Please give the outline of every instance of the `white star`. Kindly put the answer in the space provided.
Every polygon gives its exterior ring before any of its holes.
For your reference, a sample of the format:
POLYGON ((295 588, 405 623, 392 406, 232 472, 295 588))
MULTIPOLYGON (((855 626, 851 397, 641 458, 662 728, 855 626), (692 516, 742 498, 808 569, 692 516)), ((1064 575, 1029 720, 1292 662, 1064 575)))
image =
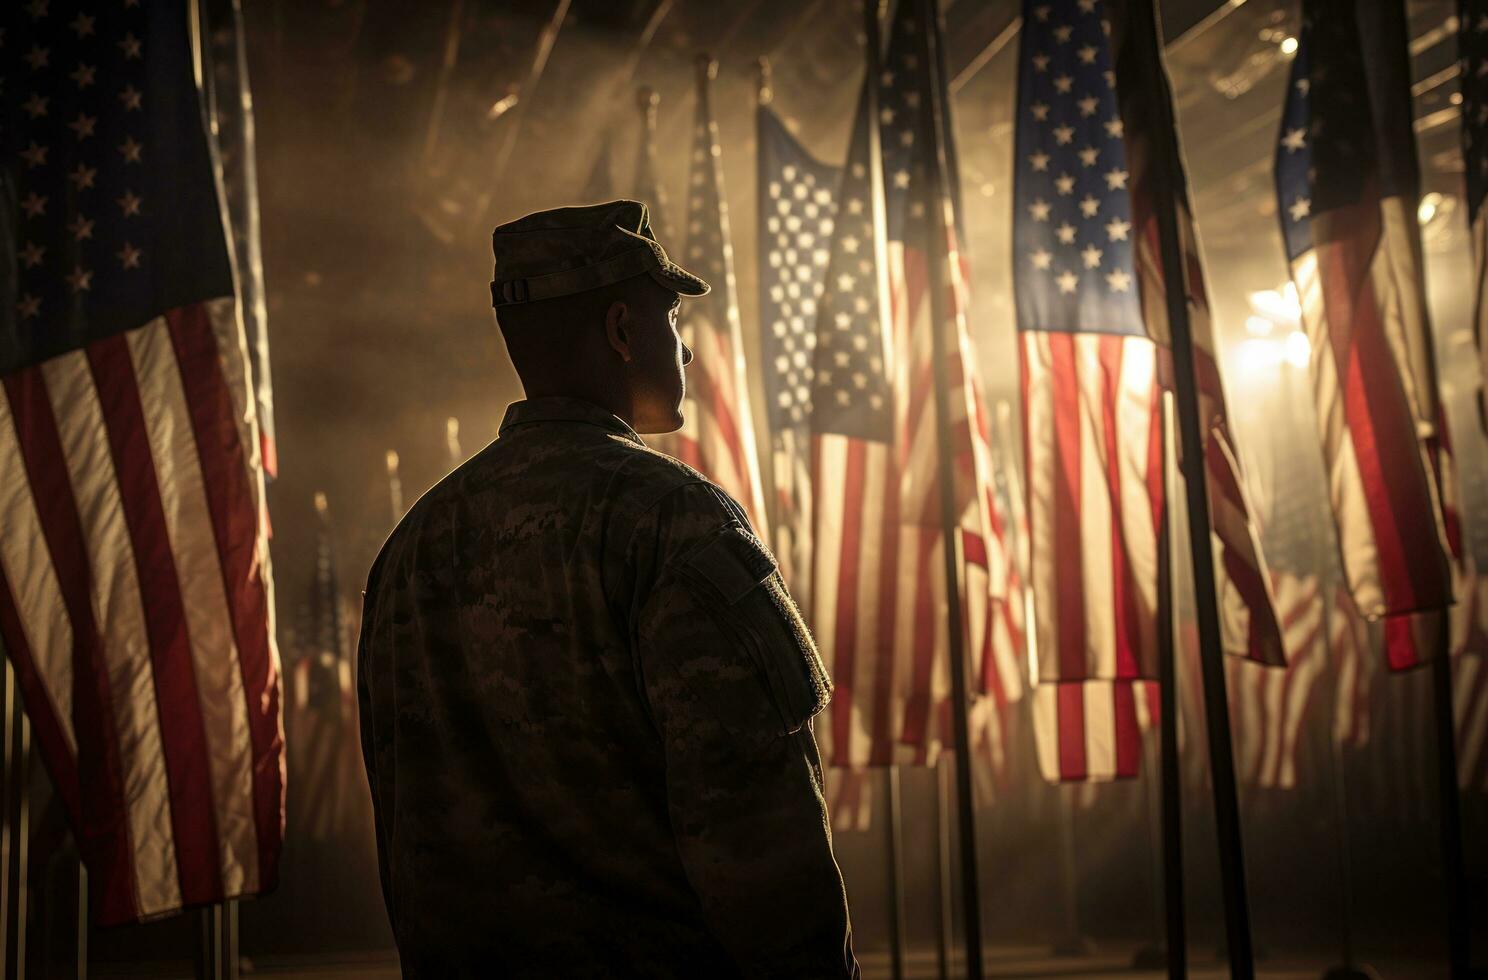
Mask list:
POLYGON ((1086 268, 1090 269, 1094 269, 1099 267, 1103 252, 1093 245, 1088 245, 1081 253, 1082 259, 1086 268))
POLYGON ((73 273, 65 277, 74 292, 89 291, 91 287, 92 272, 84 269, 80 266, 75 266, 73 273))
POLYGON ((1068 269, 1062 271, 1055 279, 1061 294, 1073 294, 1078 284, 1078 277, 1068 269))
POLYGON ((1118 168, 1114 168, 1104 174, 1108 189, 1113 190, 1126 188, 1129 175, 1127 171, 1118 168))
POLYGON ((27 163, 29 167, 35 167, 45 165, 48 148, 31 141, 27 149, 21 151, 20 155, 27 163))
POLYGON ((1094 11, 1095 0, 1078 0, 1078 6, 1082 13, 1093 13, 1094 11))
POLYGON ((1079 202, 1080 209, 1084 217, 1093 217, 1097 214, 1101 202, 1089 194, 1079 202))
POLYGON ((914 139, 914 135, 913 131, 909 129, 904 129, 900 135, 900 142, 902 146, 908 147, 912 146, 914 139))
POLYGON ((76 242, 93 238, 93 227, 95 222, 78 214, 67 226, 74 234, 76 242))
POLYGON ((1124 131, 1124 125, 1120 117, 1114 117, 1103 124, 1109 136, 1114 139, 1122 138, 1124 131))
POLYGON ((1034 9, 1034 14, 1037 20, 1041 22, 1048 22, 1051 10, 1051 5, 1044 4, 1039 6, 1034 9))
POLYGON ((119 93, 119 97, 124 106, 127 111, 141 110, 142 93, 136 89, 132 85, 128 85, 119 93))
POLYGON ((1048 220, 1051 208, 1049 204, 1041 199, 1037 199, 1029 205, 1030 216, 1036 221, 1044 221, 1048 220))
POLYGON ((842 246, 844 251, 848 253, 856 253, 859 247, 860 242, 855 236, 847 235, 841 241, 842 246))
POLYGON ((893 109, 889 107, 884 107, 879 114, 881 124, 886 126, 892 124, 895 114, 893 109))
POLYGON ((1082 166, 1091 167, 1095 165, 1100 151, 1096 148, 1087 146, 1078 151, 1078 156, 1081 162, 1082 166))
POLYGON ((1097 53, 1097 49, 1093 46, 1087 45, 1078 50, 1077 54, 1081 62, 1087 64, 1094 64, 1097 53))
POLYGON ((95 17, 79 12, 69 26, 75 31, 79 39, 94 33, 94 25, 95 17))
POLYGON ((1056 41, 1060 43, 1065 43, 1069 41, 1072 35, 1072 27, 1067 25, 1062 25, 1053 29, 1053 35, 1056 41))
POLYGON ((1054 80, 1054 84, 1056 91, 1062 94, 1069 94, 1072 90, 1073 78, 1068 75, 1059 75, 1054 80))
POLYGON ((862 213, 864 205, 861 199, 852 198, 847 203, 848 214, 857 215, 862 213))
POLYGON ((121 208, 124 217, 139 215, 142 199, 130 190, 126 189, 124 195, 116 200, 121 208))
POLYGON ((1093 96, 1086 96, 1076 102, 1082 117, 1089 117, 1094 115, 1099 103, 1097 98, 1093 96))
POLYGON ((1306 78, 1300 78, 1295 84, 1298 91, 1304 97, 1308 95, 1310 91, 1310 79, 1306 78))
MULTIPOLYGON (((1111 89, 1115 89, 1115 78, 1114 71, 1108 70, 1101 73, 1107 88, 1111 89)), ((1108 29, 1106 33, 1110 33, 1108 29)))
POLYGON ((910 182, 910 174, 905 170, 901 169, 893 175, 894 187, 902 189, 908 187, 910 182))
POLYGON ((855 285, 857 279, 849 274, 844 273, 838 277, 837 284, 839 292, 851 292, 855 285))
POLYGON ((1056 236, 1062 244, 1073 244, 1075 241, 1076 229, 1068 223, 1062 223, 1056 230, 1056 236))
POLYGON ((1296 152, 1305 148, 1306 144, 1306 128, 1296 128, 1294 129, 1289 129, 1281 141, 1281 145, 1285 147, 1289 152, 1296 152))
POLYGON ((134 268, 138 268, 140 264, 141 251, 126 241, 123 246, 120 252, 116 253, 121 262, 121 267, 127 269, 134 268))
POLYGON ((1037 121, 1047 121, 1049 110, 1049 105, 1040 102, 1030 105, 1030 111, 1033 117, 1037 121))
POLYGON ((97 122, 97 117, 79 113, 76 119, 67 125, 75 132, 77 139, 81 140, 92 136, 97 122))
POLYGON ((1034 171, 1043 172, 1047 172, 1050 159, 1049 155, 1041 152, 1030 155, 1028 159, 1031 166, 1034 171))
POLYGON ((126 34, 124 38, 117 43, 127 61, 142 58, 142 42, 138 39, 131 32, 126 34))
POLYGON ((1062 145, 1067 145, 1071 143, 1074 133, 1073 127, 1068 126, 1058 126, 1053 131, 1057 144, 1062 145))
POLYGON ((27 218, 35 218, 45 214, 45 209, 48 198, 44 196, 38 196, 33 190, 21 202, 21 207, 27 214, 27 218))
POLYGON ((1035 55, 1031 60, 1037 73, 1046 71, 1050 60, 1049 56, 1041 53, 1035 55))
POLYGON ((1061 195, 1068 195, 1072 193, 1075 184, 1075 180, 1070 174, 1062 174, 1054 180, 1057 192, 1061 195))
POLYGON ((904 101, 906 106, 910 108, 918 108, 920 97, 918 92, 911 91, 904 94, 904 101))
POLYGON ((22 104, 22 108, 33 119, 45 116, 47 113, 47 107, 49 102, 49 98, 33 93, 28 101, 22 104))
POLYGON ((39 315, 40 305, 41 301, 40 298, 28 293, 17 304, 18 315, 23 319, 31 318, 39 315))
POLYGON ((1124 241, 1128 240, 1128 234, 1131 227, 1130 223, 1117 217, 1105 225, 1105 229, 1108 235, 1108 240, 1113 241, 1124 241))
POLYGON ((1110 288, 1114 292, 1125 292, 1129 291, 1131 279, 1130 275, 1123 270, 1117 269, 1106 275, 1106 279, 1110 288))
POLYGON ((1298 197, 1288 209, 1293 221, 1299 221, 1306 217, 1310 216, 1310 211, 1311 205, 1310 198, 1298 197))
POLYGON ((39 246, 32 242, 28 242, 25 247, 21 249, 20 256, 26 267, 27 268, 33 268, 42 262, 46 250, 44 246, 39 246))
POLYGON ((68 76, 75 82, 79 89, 83 89, 92 85, 95 81, 96 67, 80 63, 75 71, 68 76))
POLYGON ((1044 270, 1049 270, 1052 259, 1052 253, 1042 249, 1039 249, 1031 254, 1030 258, 1035 269, 1044 270))
POLYGON ((80 163, 70 176, 70 178, 75 184, 79 190, 93 187, 96 174, 96 168, 92 168, 80 163))

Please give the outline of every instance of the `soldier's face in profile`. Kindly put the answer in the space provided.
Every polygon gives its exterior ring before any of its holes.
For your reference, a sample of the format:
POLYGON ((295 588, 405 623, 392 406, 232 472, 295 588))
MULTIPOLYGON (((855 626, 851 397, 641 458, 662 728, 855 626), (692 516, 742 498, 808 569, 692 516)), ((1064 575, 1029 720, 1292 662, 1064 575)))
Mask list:
POLYGON ((683 423, 682 404, 685 391, 685 366, 692 361, 692 352, 682 340, 679 330, 682 297, 653 283, 646 302, 634 304, 632 359, 629 363, 634 417, 631 422, 638 432, 649 434, 676 431, 683 423))

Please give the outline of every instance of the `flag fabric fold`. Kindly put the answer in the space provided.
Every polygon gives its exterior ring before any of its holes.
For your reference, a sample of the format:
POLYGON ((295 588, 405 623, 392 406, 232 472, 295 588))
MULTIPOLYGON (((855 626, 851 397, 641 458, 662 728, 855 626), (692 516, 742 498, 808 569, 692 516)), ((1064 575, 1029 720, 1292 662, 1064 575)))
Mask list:
MULTIPOLYGON (((990 513, 996 505, 987 423, 963 316, 966 300, 964 266, 952 229, 948 241, 936 241, 928 209, 948 207, 927 194, 937 141, 949 138, 933 131, 928 33, 917 4, 902 4, 895 14, 880 71, 865 79, 838 199, 824 292, 817 309, 810 410, 813 541, 812 613, 814 630, 837 684, 830 718, 816 729, 827 759, 837 767, 932 762, 951 737, 947 618, 953 607, 961 617, 972 667, 996 660, 986 652, 998 637, 992 598, 1006 598, 1006 552, 990 513), (942 532, 934 392, 934 330, 944 330, 957 532, 949 543, 942 532), (955 548, 964 590, 952 603, 946 592, 944 550, 955 548), (944 289, 952 315, 939 325, 931 318, 929 289, 944 289), (929 249, 941 249, 950 283, 929 282, 929 249), (875 144, 881 152, 882 212, 875 208, 875 144)), ((1021 695, 1021 670, 1011 669, 1000 696, 1008 701, 1021 695)), ((972 690, 987 692, 988 678, 978 675, 972 690)))
POLYGON ((253 376, 199 91, 193 77, 192 30, 185 5, 117 5, 70 20, 35 3, 0 13, 6 38, 27 39, 31 52, 0 69, 7 89, 31 95, 7 100, 0 136, 0 178, 13 205, 0 219, 0 381, 0 636, 16 671, 41 753, 89 870, 94 919, 105 924, 145 920, 192 906, 265 892, 275 886, 284 815, 283 743, 261 450, 253 376), (59 84, 58 73, 80 63, 91 85, 59 84))
POLYGON ((1305 2, 1302 39, 1292 66, 1275 162, 1278 212, 1311 352, 1310 367, 1320 442, 1345 577, 1357 608, 1369 618, 1386 617, 1387 660, 1396 669, 1427 659, 1440 644, 1441 613, 1453 600, 1453 555, 1461 549, 1455 514, 1455 477, 1436 385, 1416 210, 1419 181, 1410 117, 1409 70, 1403 34, 1386 34, 1388 42, 1372 40, 1374 30, 1405 29, 1399 4, 1382 4, 1376 12, 1326 0, 1305 2))

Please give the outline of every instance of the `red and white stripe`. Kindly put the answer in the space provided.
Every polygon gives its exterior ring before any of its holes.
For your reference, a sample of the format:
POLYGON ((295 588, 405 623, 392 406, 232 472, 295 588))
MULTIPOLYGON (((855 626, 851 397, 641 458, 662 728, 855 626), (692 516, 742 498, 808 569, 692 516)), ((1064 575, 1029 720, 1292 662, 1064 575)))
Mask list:
MULTIPOLYGON (((891 444, 820 432, 812 438, 812 485, 816 488, 812 596, 813 628, 836 685, 829 718, 816 731, 831 765, 856 767, 904 762, 931 765, 950 737, 947 597, 939 496, 932 324, 925 253, 894 241, 887 248, 891 332, 888 347, 895 411, 891 444)), ((1000 647, 1015 635, 1014 613, 1007 608, 1007 552, 991 521, 995 505, 985 414, 971 366, 976 364, 963 319, 946 324, 950 414, 959 540, 954 541, 962 576, 962 627, 972 671, 987 663, 999 665, 997 678, 972 678, 972 690, 988 691, 1003 704, 1021 695, 1022 675, 1014 653, 1000 647), (1003 617, 993 614, 1001 600, 1003 617)), ((949 300, 964 310, 964 269, 954 245, 948 250, 949 300)))
POLYGON ((283 815, 283 745, 261 462, 243 332, 232 298, 179 308, 128 333, 110 337, 4 378, 0 422, 0 635, 16 669, 41 752, 76 831, 96 889, 99 922, 128 922, 274 887, 283 815))
POLYGON ((1280 573, 1275 578, 1276 595, 1280 605, 1287 663, 1284 669, 1266 669, 1254 663, 1236 659, 1226 660, 1232 729, 1235 734, 1236 769, 1239 779, 1262 788, 1291 788, 1296 785, 1298 741, 1320 677, 1327 671, 1323 598, 1316 578, 1280 573))
POLYGON ((1084 681, 1039 683, 1032 693, 1033 722, 1040 771, 1049 782, 1097 782, 1134 777, 1139 773, 1142 751, 1142 733, 1156 718, 1157 683, 1149 681, 1119 680, 1088 680, 1084 681))
POLYGON ((1026 468, 1037 676, 1042 681, 1112 680, 1156 676, 1160 608, 1163 604, 1160 564, 1164 460, 1156 348, 1147 338, 1025 331, 1020 338, 1026 468))
POLYGON ((1413 204, 1391 197, 1323 211, 1310 220, 1315 246, 1291 264, 1301 304, 1303 325, 1313 349, 1310 365, 1320 437, 1345 574, 1356 603, 1367 617, 1388 617, 1386 649, 1391 668, 1410 667, 1431 655, 1403 614, 1442 609, 1453 601, 1449 541, 1460 533, 1447 527, 1439 489, 1456 483, 1434 380, 1413 204))
POLYGON ((1378 673, 1378 661, 1370 636, 1368 623, 1359 612, 1346 588, 1340 585, 1329 621, 1329 645, 1334 664, 1336 688, 1335 692, 1333 738, 1341 745, 1360 749, 1369 742, 1371 724, 1371 708, 1374 686, 1378 673))

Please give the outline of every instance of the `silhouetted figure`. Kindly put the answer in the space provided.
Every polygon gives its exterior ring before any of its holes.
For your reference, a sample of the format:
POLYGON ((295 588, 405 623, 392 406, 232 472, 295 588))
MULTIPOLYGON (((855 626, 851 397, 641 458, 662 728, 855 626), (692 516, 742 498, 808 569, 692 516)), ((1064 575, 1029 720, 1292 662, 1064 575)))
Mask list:
POLYGON ((358 676, 363 750, 374 802, 384 895, 407 976, 855 977, 848 912, 823 803, 821 765, 809 721, 829 700, 831 683, 801 616, 739 504, 693 469, 645 446, 639 435, 678 429, 689 352, 675 330, 681 297, 706 294, 709 285, 670 262, 652 236, 644 204, 621 201, 538 213, 495 229, 493 299, 503 334, 529 399, 510 406, 498 439, 424 495, 392 534, 368 577, 358 676))

